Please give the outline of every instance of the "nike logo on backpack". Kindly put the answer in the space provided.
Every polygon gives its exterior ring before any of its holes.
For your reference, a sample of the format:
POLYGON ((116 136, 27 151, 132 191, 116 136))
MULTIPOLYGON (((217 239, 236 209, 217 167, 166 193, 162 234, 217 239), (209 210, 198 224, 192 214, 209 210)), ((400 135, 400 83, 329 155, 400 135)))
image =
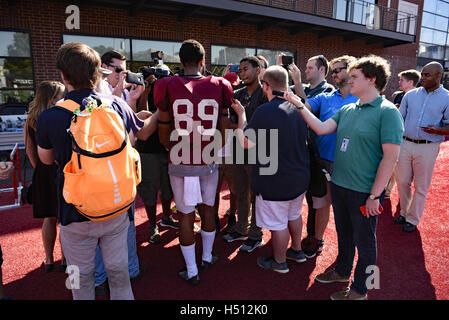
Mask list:
POLYGON ((96 143, 96 147, 99 148, 110 142, 112 140, 109 140, 104 143, 100 144, 96 143))

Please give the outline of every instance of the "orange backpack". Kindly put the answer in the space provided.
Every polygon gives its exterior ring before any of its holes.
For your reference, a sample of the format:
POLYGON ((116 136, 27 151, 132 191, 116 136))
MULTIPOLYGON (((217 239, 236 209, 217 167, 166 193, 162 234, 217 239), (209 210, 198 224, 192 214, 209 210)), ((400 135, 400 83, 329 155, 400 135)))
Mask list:
POLYGON ((71 100, 65 100, 57 105, 74 113, 68 132, 72 139, 73 150, 71 159, 63 169, 64 177, 63 196, 66 202, 74 205, 78 212, 93 221, 102 221, 111 219, 127 211, 133 204, 136 194, 136 186, 141 182, 141 173, 140 158, 138 152, 131 146, 123 120, 118 113, 108 106, 112 102, 90 96, 83 101, 84 108, 81 112, 80 105, 71 100))

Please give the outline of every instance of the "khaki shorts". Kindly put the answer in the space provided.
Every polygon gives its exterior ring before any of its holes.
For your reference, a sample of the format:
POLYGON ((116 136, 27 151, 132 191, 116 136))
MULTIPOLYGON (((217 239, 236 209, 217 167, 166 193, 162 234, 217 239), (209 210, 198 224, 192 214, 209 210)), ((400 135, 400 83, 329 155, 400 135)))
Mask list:
POLYGON ((305 194, 304 193, 294 199, 287 201, 272 201, 264 200, 261 195, 256 196, 256 223, 258 227, 264 228, 273 231, 277 231, 287 229, 289 221, 293 221, 300 218, 302 206, 305 194))

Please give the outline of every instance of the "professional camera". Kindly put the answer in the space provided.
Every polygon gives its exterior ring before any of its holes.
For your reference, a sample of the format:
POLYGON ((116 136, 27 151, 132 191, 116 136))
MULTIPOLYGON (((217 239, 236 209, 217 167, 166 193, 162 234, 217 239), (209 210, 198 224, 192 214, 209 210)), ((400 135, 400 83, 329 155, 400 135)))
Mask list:
MULTIPOLYGON (((162 78, 165 77, 173 75, 168 66, 163 63, 163 55, 164 55, 162 51, 158 51, 154 52, 151 52, 151 57, 152 61, 149 66, 144 66, 140 68, 139 67, 138 73, 142 74, 144 79, 147 79, 150 75, 154 75, 156 79, 157 80, 162 78)), ((146 80, 145 83, 147 87, 148 85, 147 81, 146 80)))

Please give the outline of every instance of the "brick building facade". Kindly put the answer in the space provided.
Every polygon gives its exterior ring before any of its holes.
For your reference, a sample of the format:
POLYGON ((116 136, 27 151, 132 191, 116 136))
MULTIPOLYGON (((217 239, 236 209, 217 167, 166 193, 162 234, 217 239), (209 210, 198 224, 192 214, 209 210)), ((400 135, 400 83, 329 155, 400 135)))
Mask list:
MULTIPOLYGON (((314 30, 294 33, 275 24, 270 27, 271 19, 266 17, 267 26, 262 28, 258 25, 237 21, 222 26, 219 20, 191 14, 181 17, 175 14, 142 10, 132 13, 132 8, 127 9, 110 6, 90 5, 89 2, 77 1, 80 12, 80 28, 76 30, 67 30, 65 21, 69 15, 65 13, 67 6, 71 3, 62 1, 36 1, 24 0, 12 1, 0 0, 0 31, 23 31, 29 33, 30 38, 34 85, 44 80, 59 80, 60 76, 55 68, 56 53, 63 40, 63 34, 68 34, 131 38, 180 42, 188 38, 194 38, 202 43, 206 51, 206 63, 210 68, 211 60, 211 45, 264 48, 289 51, 295 53, 299 67, 304 70, 308 57, 320 54, 325 55, 328 59, 345 54, 360 56, 371 54, 383 56, 391 63, 392 77, 385 93, 389 97, 397 88, 397 73, 403 70, 417 67, 418 33, 415 42, 386 47, 381 42, 369 44, 364 38, 348 39, 334 33, 318 33, 314 30)), ((332 16, 333 0, 279 1, 254 0, 245 2, 260 3, 266 9, 267 2, 280 7, 290 8, 293 2, 303 12, 314 9, 306 3, 315 4, 315 14, 322 16, 332 16)), ((419 33, 422 10, 422 0, 407 0, 419 6, 416 31, 419 33)), ((376 3, 386 6, 388 2, 391 8, 397 8, 399 0, 380 0, 376 3)))

